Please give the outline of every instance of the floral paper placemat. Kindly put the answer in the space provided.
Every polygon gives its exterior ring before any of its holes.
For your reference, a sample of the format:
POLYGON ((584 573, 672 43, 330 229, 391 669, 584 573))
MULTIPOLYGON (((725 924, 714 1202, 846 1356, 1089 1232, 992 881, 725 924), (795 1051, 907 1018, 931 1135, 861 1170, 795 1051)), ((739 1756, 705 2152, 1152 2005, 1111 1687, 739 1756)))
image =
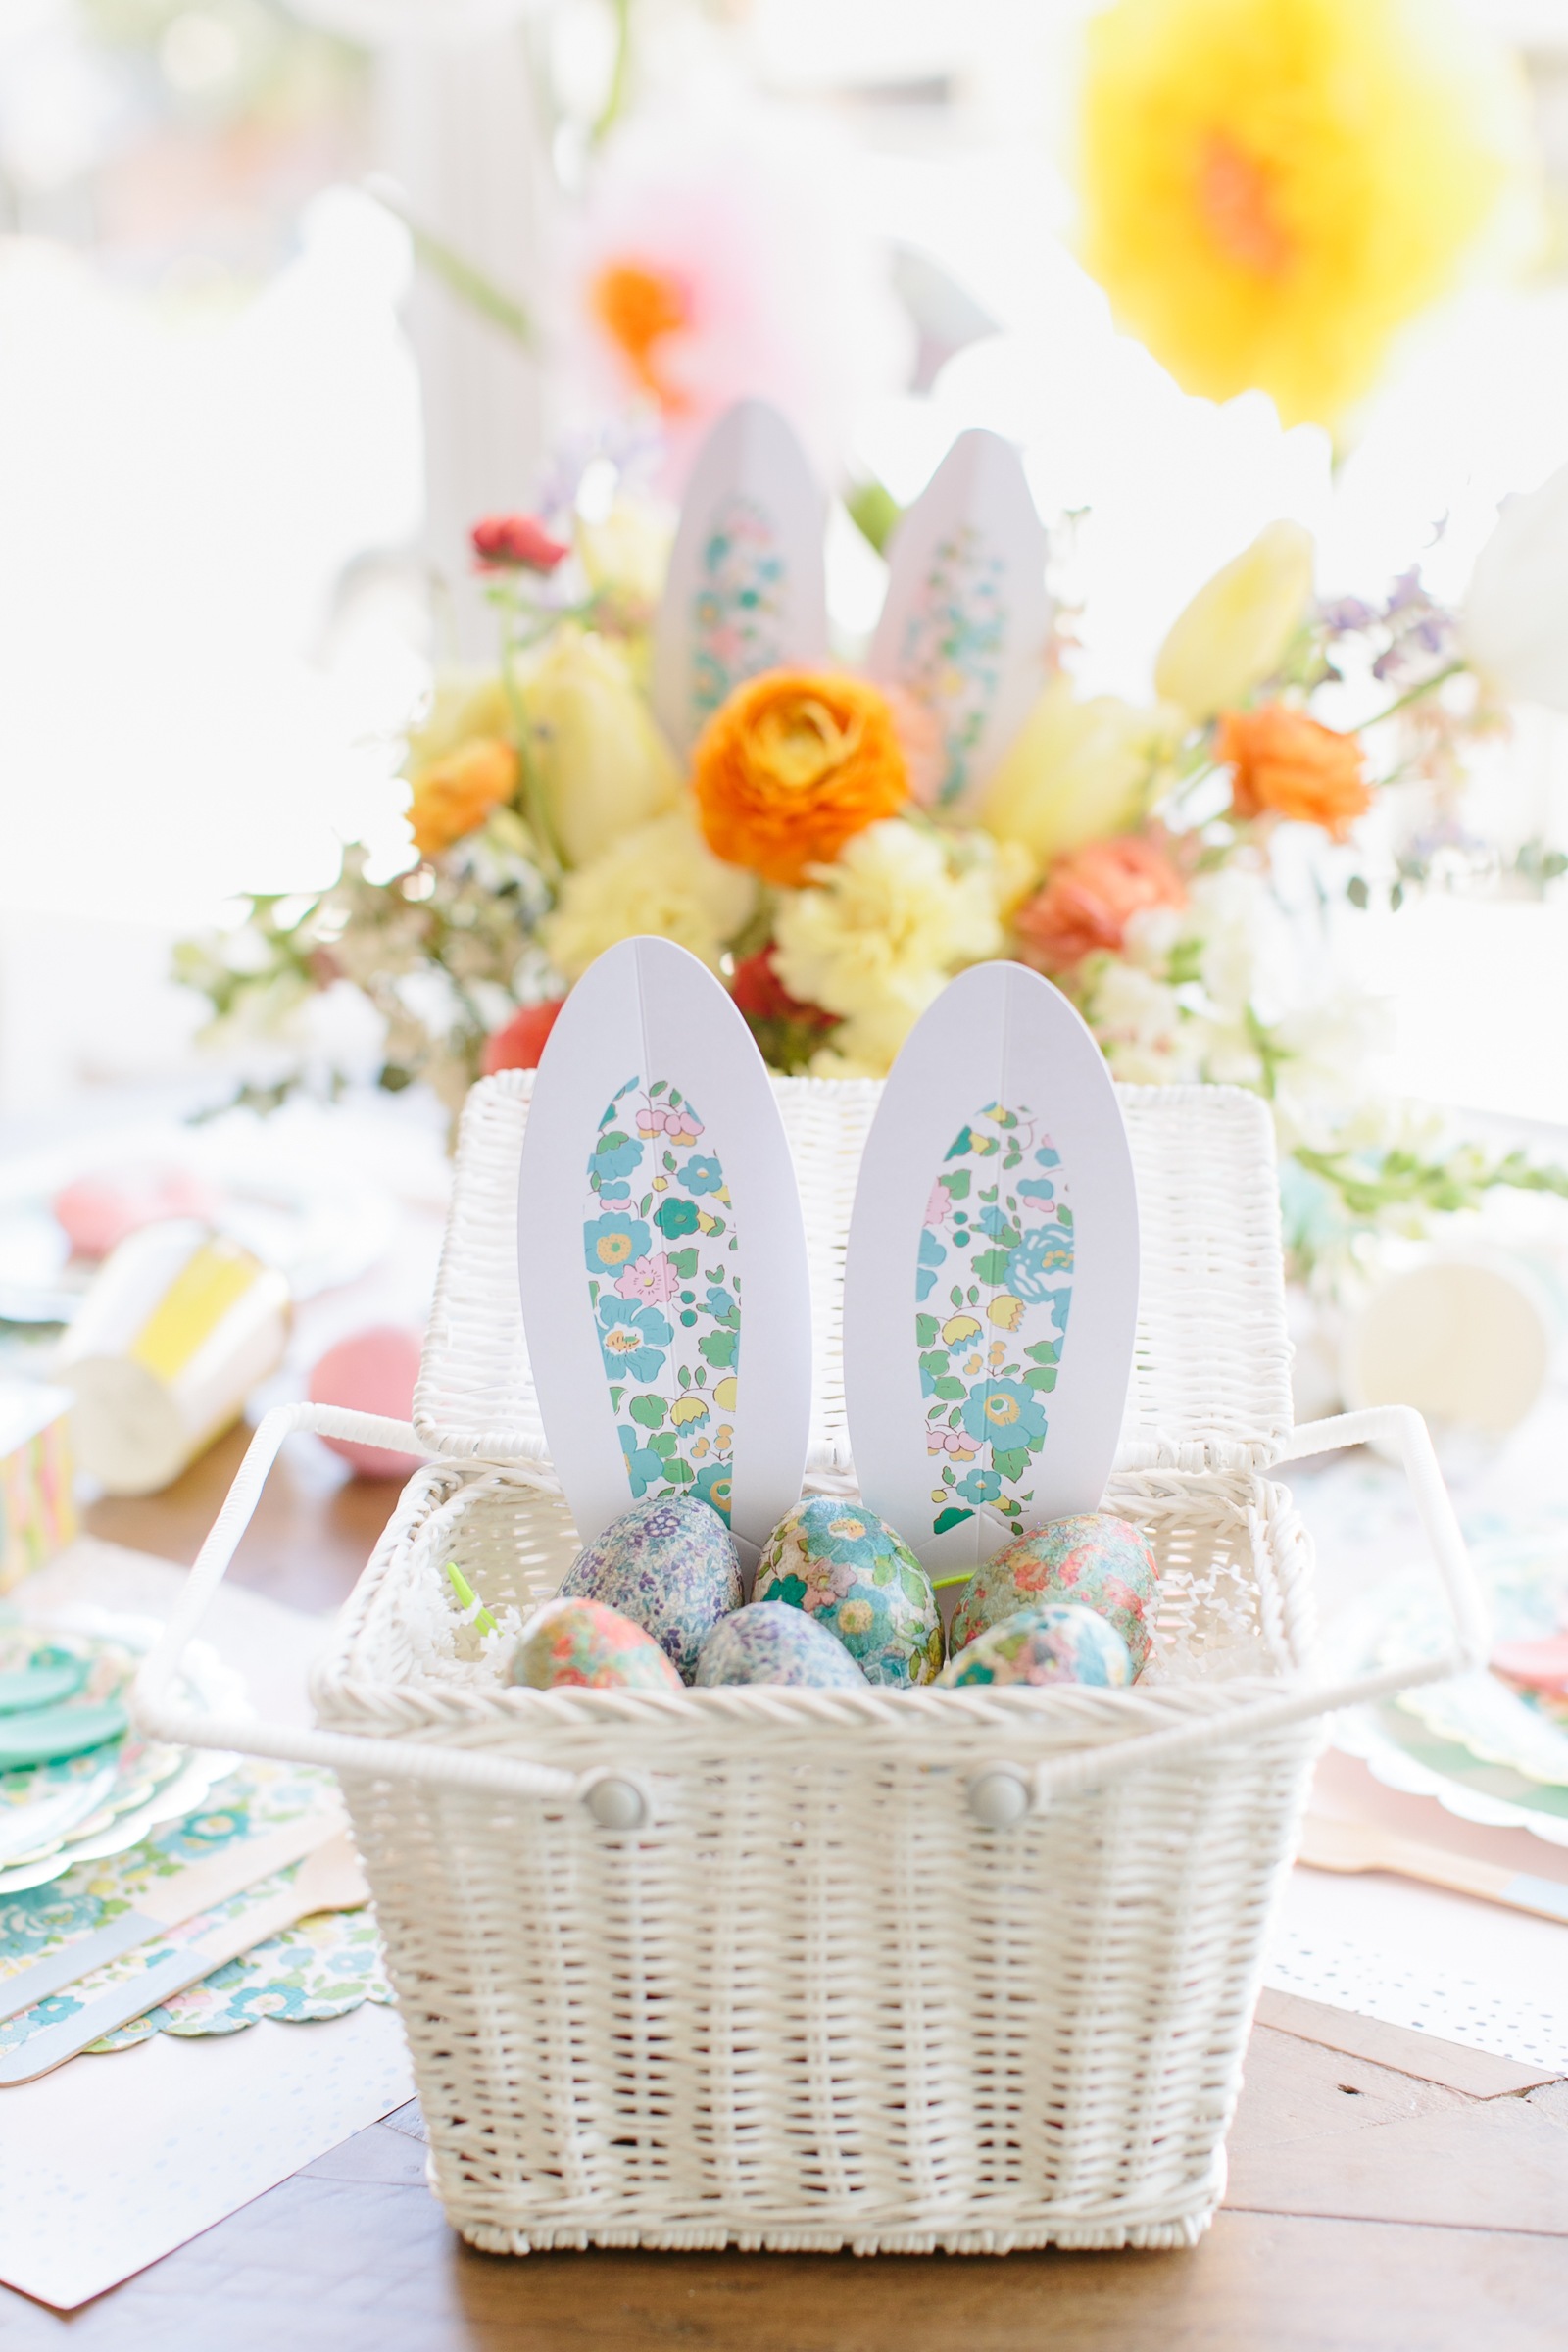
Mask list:
MULTIPOLYGON (((335 1800, 336 1785, 329 1773, 254 1760, 219 1784, 205 1809, 163 1830, 140 1845, 107 1860, 82 1863, 60 1879, 0 1902, 0 1985, 10 1976, 78 1941, 137 1905, 154 1882, 335 1800)), ((235 2033, 267 2016, 285 2021, 335 2017, 367 2000, 390 2002, 373 1913, 317 1913, 91 2046, 101 2052, 128 2046, 160 2031, 187 2036, 235 2033)), ((129 1952, 0 2026, 0 2050, 15 2050, 39 2030, 75 2014, 101 1993, 133 1978, 182 1940, 177 1928, 129 1952)), ((295 1863, 202 1916, 203 1935, 287 1885, 301 1865, 295 1863)))

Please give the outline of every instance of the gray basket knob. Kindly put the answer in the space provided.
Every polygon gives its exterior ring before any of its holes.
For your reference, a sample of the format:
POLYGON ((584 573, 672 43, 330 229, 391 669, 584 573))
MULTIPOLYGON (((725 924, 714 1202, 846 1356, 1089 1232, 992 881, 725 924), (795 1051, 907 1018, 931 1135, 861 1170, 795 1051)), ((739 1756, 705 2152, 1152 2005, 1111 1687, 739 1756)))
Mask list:
POLYGON ((596 1781, 586 1793, 585 1801, 596 1822, 605 1829, 625 1832, 640 1828, 647 1821, 649 1808, 643 1792, 633 1782, 619 1777, 607 1776, 596 1781))
POLYGON ((1031 1798, 1027 1784, 1016 1771, 1006 1768, 994 1768, 976 1775, 969 1783, 967 1791, 969 1807, 976 1820, 989 1829, 1004 1829, 1013 1827, 1029 1810, 1031 1798))

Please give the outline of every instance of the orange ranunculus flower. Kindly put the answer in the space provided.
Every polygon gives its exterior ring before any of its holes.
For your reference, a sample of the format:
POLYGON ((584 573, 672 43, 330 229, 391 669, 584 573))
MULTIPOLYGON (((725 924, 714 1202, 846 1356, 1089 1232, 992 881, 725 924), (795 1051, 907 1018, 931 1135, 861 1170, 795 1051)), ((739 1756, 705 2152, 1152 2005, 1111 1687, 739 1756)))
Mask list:
POLYGON ((1183 880, 1160 848, 1141 836, 1124 836, 1091 843, 1056 861, 1047 885, 1015 917, 1022 958, 1047 970, 1067 970, 1093 952, 1120 953, 1128 924, 1135 914, 1160 906, 1181 907, 1188 898, 1183 880))
POLYGON ((1363 755, 1357 737, 1330 729, 1298 710, 1274 701, 1251 710, 1221 711, 1216 751, 1218 759, 1233 767, 1233 814, 1246 819, 1270 811, 1283 817, 1321 826, 1336 842, 1346 839, 1353 821, 1371 807, 1371 795, 1363 779, 1363 755))
POLYGON ((908 777, 892 710, 882 693, 858 676, 779 671, 765 672, 741 685, 709 721, 694 750, 693 777, 704 834, 717 858, 751 869, 776 885, 799 886, 809 864, 832 861, 847 839, 898 811, 909 797, 908 777))
POLYGON ((516 787, 519 763, 514 747, 498 736, 475 736, 422 770, 415 780, 413 802, 409 811, 416 846, 422 857, 431 857, 477 828, 497 806, 509 800, 516 787))

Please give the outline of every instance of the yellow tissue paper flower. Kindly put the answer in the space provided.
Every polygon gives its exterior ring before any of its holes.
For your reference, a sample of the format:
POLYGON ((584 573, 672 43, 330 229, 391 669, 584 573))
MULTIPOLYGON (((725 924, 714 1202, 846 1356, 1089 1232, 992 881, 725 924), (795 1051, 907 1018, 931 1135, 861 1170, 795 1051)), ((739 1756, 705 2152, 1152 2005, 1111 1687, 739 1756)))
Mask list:
POLYGON ((979 812, 980 823, 1004 841, 1023 844, 1041 865, 1087 842, 1131 829, 1144 813, 1152 781, 1186 725, 1182 711, 1171 708, 1138 709, 1111 695, 1076 700, 1070 679, 1060 675, 1047 684, 988 785, 979 812))
POLYGON ((622 832, 677 806, 681 789, 679 768, 618 649, 606 639, 564 623, 554 630, 540 653, 518 674, 519 695, 527 718, 530 766, 543 807, 540 812, 565 865, 581 868, 612 845, 622 832))
POLYGON ((1394 330, 1455 284, 1463 260, 1495 214, 1522 143, 1523 105, 1511 62, 1447 0, 1123 0, 1089 23, 1081 145, 1086 265, 1107 292, 1117 317, 1188 391, 1222 401, 1253 386, 1272 394, 1284 422, 1332 421, 1372 387, 1394 330))
POLYGON ((1311 534, 1296 521, 1282 518, 1268 524, 1250 545, 1208 580, 1177 617, 1160 648, 1155 666, 1156 691, 1200 722, 1207 719, 1222 708, 1242 702, 1252 688, 1276 669, 1304 615, 1313 583, 1314 543, 1311 534))
POLYGON ((676 941, 716 972, 726 942, 747 923, 757 904, 758 886, 753 876, 714 858, 684 806, 625 832, 589 864, 565 877, 559 905, 540 926, 540 936, 554 966, 569 981, 575 980, 602 952, 628 937, 651 932, 676 941))
POLYGON ((956 968, 1001 952, 997 864, 987 857, 960 863, 968 846, 956 836, 952 846, 900 818, 873 823, 846 842, 833 864, 811 867, 812 887, 781 894, 775 920, 774 971, 790 996, 842 1016, 843 1026, 811 1066, 824 1075, 884 1075, 906 1035, 956 968))

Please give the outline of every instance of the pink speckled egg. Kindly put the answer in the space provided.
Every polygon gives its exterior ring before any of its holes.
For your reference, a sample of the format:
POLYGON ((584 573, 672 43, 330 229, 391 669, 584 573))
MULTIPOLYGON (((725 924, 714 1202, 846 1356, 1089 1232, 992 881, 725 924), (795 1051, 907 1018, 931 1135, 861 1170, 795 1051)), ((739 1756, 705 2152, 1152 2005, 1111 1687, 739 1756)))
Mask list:
MULTIPOLYGON (((315 1402, 407 1422, 411 1418, 421 1345, 417 1336, 397 1326, 375 1326, 356 1334, 325 1351, 310 1374, 308 1396, 315 1402)), ((371 1479, 404 1481, 422 1465, 423 1456, 384 1450, 356 1441, 328 1436, 322 1442, 351 1465, 358 1475, 371 1479)))
POLYGON ((170 1219, 192 1218, 211 1223, 220 1204, 220 1193, 192 1170, 176 1167, 131 1164, 95 1171, 65 1186, 52 1200, 53 1214, 68 1235, 74 1254, 94 1258, 106 1257, 125 1237, 152 1223, 170 1219))

